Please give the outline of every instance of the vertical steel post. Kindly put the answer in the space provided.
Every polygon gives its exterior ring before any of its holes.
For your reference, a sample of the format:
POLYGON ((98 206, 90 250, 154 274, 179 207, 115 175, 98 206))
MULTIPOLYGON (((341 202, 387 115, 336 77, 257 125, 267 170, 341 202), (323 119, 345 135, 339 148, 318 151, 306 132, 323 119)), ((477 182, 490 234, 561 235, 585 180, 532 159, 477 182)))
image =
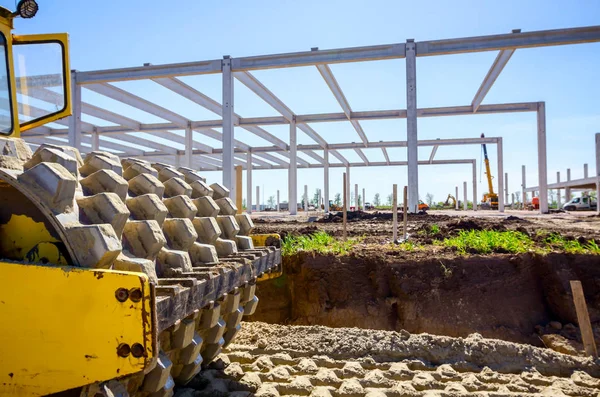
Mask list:
POLYGON ((463 182, 463 196, 464 200, 463 207, 464 211, 466 211, 468 210, 468 206, 467 189, 467 181, 463 182))
POLYGON ((408 181, 408 190, 409 212, 418 212, 418 201, 419 197, 418 180, 418 154, 417 113, 417 97, 416 74, 416 44, 412 38, 406 41, 406 84, 407 106, 407 139, 408 181))
POLYGON ((295 117, 290 123, 290 135, 289 154, 290 162, 288 172, 288 204, 290 215, 297 215, 297 131, 295 117))
POLYGON ((80 150, 81 148, 81 115, 82 111, 81 86, 77 84, 76 80, 77 70, 71 70, 71 84, 72 114, 69 119, 69 126, 68 139, 69 145, 80 150))
POLYGON ((359 211, 359 200, 358 195, 359 191, 358 184, 355 184, 355 211, 359 211))
POLYGON ((476 162, 475 159, 472 163, 472 176, 473 196, 473 210, 477 212, 477 177, 476 166, 476 162))
POLYGON ((522 165, 522 199, 523 209, 526 209, 527 198, 526 187, 526 166, 524 165, 522 165))
MULTIPOLYGON (((557 190, 557 203, 558 209, 561 209, 562 205, 561 200, 561 190, 559 187, 557 190)), ((557 183, 560 183, 560 172, 557 172, 557 183)))
POLYGON ((584 165, 584 178, 588 178, 588 165, 586 162, 584 165))
POLYGON ((330 211, 329 204, 329 150, 325 148, 324 153, 324 212, 327 213, 330 211))
POLYGON ((175 156, 175 164, 176 168, 182 167, 181 166, 181 155, 177 154, 175 156))
POLYGON ((280 210, 280 192, 281 191, 277 190, 277 212, 281 211, 280 210))
POLYGON ((545 102, 538 102, 537 121, 537 125, 538 163, 539 193, 540 213, 544 214, 549 212, 548 209, 547 166, 546 132, 546 125, 545 102))
POLYGON ((252 213, 252 202, 253 204, 252 195, 252 185, 253 187, 252 178, 252 153, 248 151, 247 156, 247 168, 246 172, 247 180, 247 195, 246 199, 247 213, 250 214, 252 213))
POLYGON ((498 138, 497 145, 498 171, 498 210, 500 213, 504 212, 504 196, 503 192, 504 192, 503 180, 502 175, 504 174, 503 169, 503 149, 502 138, 498 138))
POLYGON ((222 103, 222 123, 223 145, 222 161, 223 173, 223 185, 230 190, 233 200, 235 196, 235 191, 233 182, 234 168, 234 88, 233 75, 231 67, 231 60, 229 56, 225 56, 222 62, 222 94, 223 98, 222 103))

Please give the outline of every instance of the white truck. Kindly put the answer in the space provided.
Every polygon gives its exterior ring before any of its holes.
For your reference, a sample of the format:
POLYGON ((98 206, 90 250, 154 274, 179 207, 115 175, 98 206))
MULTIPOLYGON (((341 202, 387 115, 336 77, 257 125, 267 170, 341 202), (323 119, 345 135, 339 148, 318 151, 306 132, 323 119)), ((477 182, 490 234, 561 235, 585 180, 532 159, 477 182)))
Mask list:
POLYGON ((567 211, 590 210, 596 210, 597 206, 597 202, 587 195, 583 195, 582 197, 576 197, 572 199, 563 205, 563 210, 567 211))

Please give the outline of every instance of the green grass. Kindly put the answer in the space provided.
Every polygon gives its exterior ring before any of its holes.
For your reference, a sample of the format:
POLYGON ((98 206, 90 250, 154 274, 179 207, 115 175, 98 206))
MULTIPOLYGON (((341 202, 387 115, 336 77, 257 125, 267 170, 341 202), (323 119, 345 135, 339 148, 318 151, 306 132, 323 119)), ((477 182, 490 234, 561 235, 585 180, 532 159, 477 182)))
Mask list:
POLYGON ((456 237, 447 238, 442 241, 434 241, 434 244, 449 247, 453 247, 460 254, 518 253, 533 252, 544 254, 551 252, 563 252, 573 254, 591 254, 600 255, 600 247, 592 240, 582 244, 578 240, 568 239, 557 233, 538 232, 537 237, 535 241, 525 234, 517 231, 469 230, 470 231, 461 230, 456 237))
POLYGON ((388 247, 393 250, 410 252, 415 251, 422 249, 423 249, 423 246, 413 241, 407 240, 409 241, 404 241, 397 244, 391 243, 390 243, 388 247))
POLYGON ((339 240, 325 232, 319 231, 310 235, 296 236, 287 236, 282 242, 282 254, 285 256, 293 255, 301 251, 323 254, 329 254, 344 255, 348 253, 352 247, 356 245, 359 241, 359 239, 348 239, 345 241, 339 240))
POLYGON ((507 253, 522 253, 530 251, 534 248, 534 242, 526 235, 520 232, 512 231, 505 231, 503 232, 488 230, 479 231, 475 230, 461 230, 456 237, 444 239, 441 244, 447 247, 454 247, 459 254, 475 253, 482 254, 486 254, 494 252, 507 253))
POLYGON ((439 233, 440 232, 440 228, 439 225, 435 224, 431 225, 430 225, 429 229, 429 233, 434 235, 439 233))
POLYGON ((600 248, 595 241, 591 240, 583 244, 576 240, 568 240, 559 234, 557 233, 548 233, 542 240, 549 250, 561 251, 574 254, 584 254, 589 253, 596 254, 600 254, 600 248))

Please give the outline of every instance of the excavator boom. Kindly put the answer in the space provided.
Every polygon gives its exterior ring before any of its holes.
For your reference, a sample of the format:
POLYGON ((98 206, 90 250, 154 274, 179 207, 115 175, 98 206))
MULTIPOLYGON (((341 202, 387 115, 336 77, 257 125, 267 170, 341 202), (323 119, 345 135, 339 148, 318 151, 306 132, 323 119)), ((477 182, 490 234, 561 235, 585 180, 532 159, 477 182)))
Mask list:
MULTIPOLYGON (((494 191, 492 180, 492 176, 491 172, 489 159, 488 157, 486 144, 484 143, 482 146, 484 154, 484 161, 486 169, 486 175, 488 184, 488 188, 489 192, 484 195, 482 202, 489 206, 493 209, 498 209, 498 195, 494 191)), ((485 137, 482 132, 481 139, 485 137)))

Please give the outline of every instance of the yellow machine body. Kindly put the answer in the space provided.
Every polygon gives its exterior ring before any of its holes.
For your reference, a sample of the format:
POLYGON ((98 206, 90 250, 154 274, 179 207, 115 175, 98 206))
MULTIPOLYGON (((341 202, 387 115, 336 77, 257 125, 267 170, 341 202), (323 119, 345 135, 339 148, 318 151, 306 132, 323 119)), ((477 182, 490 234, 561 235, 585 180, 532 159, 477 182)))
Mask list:
POLYGON ((156 351, 156 337, 153 333, 153 298, 150 284, 145 274, 63 267, 29 265, 0 262, 0 316, 3 320, 0 339, 0 395, 44 395, 85 385, 98 381, 120 377, 140 371, 148 366, 156 351), (136 343, 144 347, 144 355, 135 358, 132 351, 126 354, 136 343), (126 290, 127 298, 123 300, 126 290))
MULTIPOLYGON (((74 264, 52 222, 50 214, 5 180, 0 180, 0 246, 2 254, 0 261, 0 359, 0 395, 30 396, 54 393, 139 372, 148 367, 155 359, 157 342, 154 294, 146 274, 82 268, 67 266, 74 264)), ((71 115, 71 91, 69 73, 68 34, 12 35, 13 19, 10 11, 0 7, 0 47, 5 53, 5 65, 0 65, 0 69, 8 96, 3 99, 10 122, 0 134, 3 138, 20 138, 21 132, 71 115), (64 92, 64 103, 55 110, 36 118, 19 119, 19 113, 27 114, 27 108, 19 109, 17 91, 26 94, 28 84, 26 71, 21 64, 21 77, 15 78, 14 46, 57 43, 62 51, 62 85, 64 92)))

